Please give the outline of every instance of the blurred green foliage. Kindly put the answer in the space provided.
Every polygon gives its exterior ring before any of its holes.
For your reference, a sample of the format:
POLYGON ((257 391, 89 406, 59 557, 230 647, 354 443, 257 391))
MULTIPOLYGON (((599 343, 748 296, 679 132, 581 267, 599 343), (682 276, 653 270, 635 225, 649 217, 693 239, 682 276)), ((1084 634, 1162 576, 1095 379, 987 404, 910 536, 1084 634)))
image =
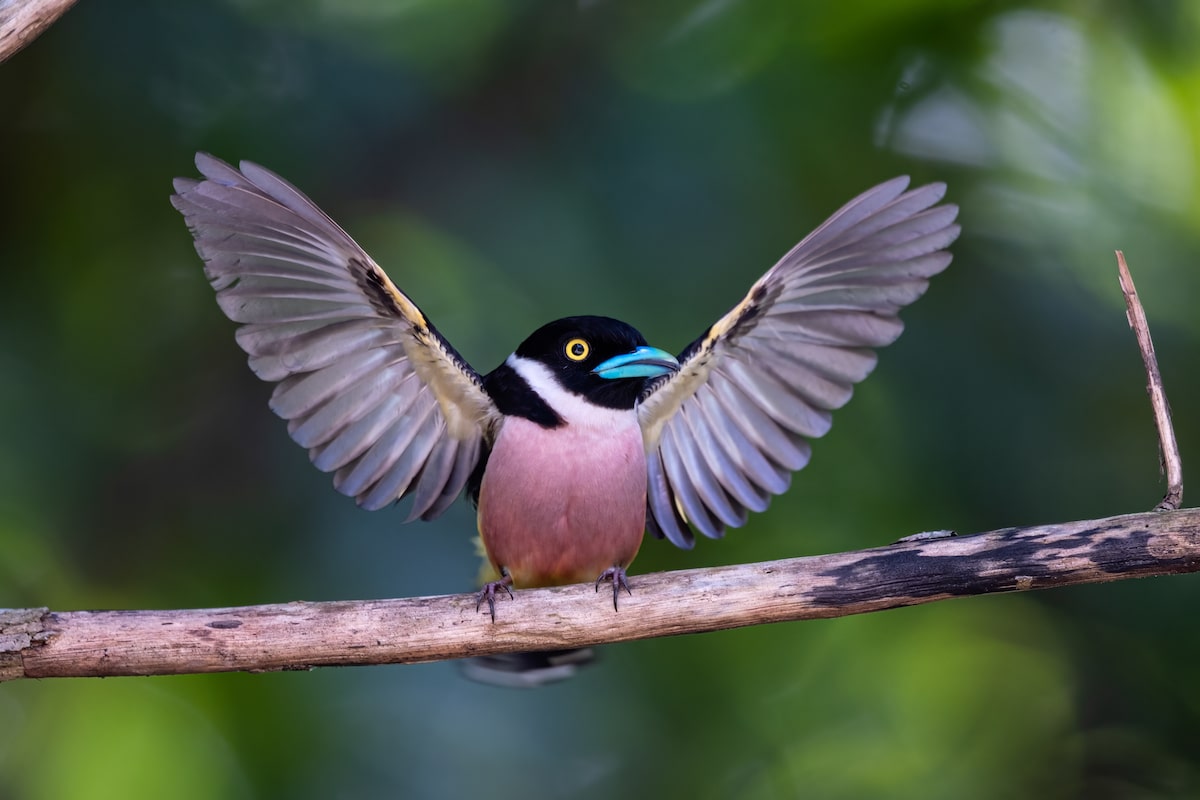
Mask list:
MULTIPOLYGON (((538 323, 572 313, 606 313, 637 324, 654 344, 680 350, 812 226, 858 191, 900 172, 947 181, 965 227, 952 267, 906 315, 908 330, 843 412, 790 492, 722 543, 702 541, 692 553, 647 541, 634 572, 776 558, 878 545, 923 528, 979 530, 1148 509, 1163 491, 1141 365, 1125 321, 1111 250, 1125 249, 1151 320, 1185 459, 1198 452, 1200 273, 1200 6, 1178 0, 998 3, 939 0, 792 3, 781 0, 292 2, 254 1, 148 3, 82 3, 0 71, 0 204, 0 607, 145 608, 398 596, 469 590, 475 570, 470 509, 400 530, 400 512, 363 513, 332 490, 265 407, 269 389, 249 375, 167 193, 198 149, 261 162, 292 179, 355 235, 479 369, 492 368, 538 323)), ((1200 649, 1185 620, 1200 600, 1200 578, 1186 576, 1015 596, 979 598, 860 617, 614 646, 579 679, 530 693, 466 684, 452 664, 265 675, 29 682, 0 686, 0 798, 667 797, 821 798, 1200 797, 1200 649)))

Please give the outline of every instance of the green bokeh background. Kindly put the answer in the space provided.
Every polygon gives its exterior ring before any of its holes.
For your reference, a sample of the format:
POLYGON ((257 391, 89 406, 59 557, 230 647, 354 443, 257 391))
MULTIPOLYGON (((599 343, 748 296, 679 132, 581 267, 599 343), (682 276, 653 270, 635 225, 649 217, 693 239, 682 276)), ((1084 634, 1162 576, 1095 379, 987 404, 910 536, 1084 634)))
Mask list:
MULTIPOLYGON (((1012 3, 930 0, 823 3, 739 0, 512 2, 504 0, 83 2, 0 72, 0 607, 164 608, 441 594, 472 587, 472 512, 461 504, 436 523, 402 528, 400 511, 365 513, 333 491, 266 408, 269 389, 250 375, 167 193, 198 149, 264 163, 295 182, 354 234, 479 369, 491 369, 534 327, 556 316, 599 312, 631 321, 655 344, 679 351, 811 227, 852 195, 897 173, 947 181, 965 227, 952 266, 905 316, 909 329, 856 394, 789 493, 743 529, 689 552, 648 541, 634 573, 850 550, 936 527, 970 531, 1146 510, 1163 492, 1142 369, 1125 318, 1111 251, 1125 249, 1149 313, 1185 459, 1199 455, 1200 239, 1200 5, 1183 0, 1012 3)), ((760 798, 1200 797, 1200 649, 1193 625, 1200 579, 1186 576, 1030 594, 959 600, 882 614, 619 645, 578 679, 530 693, 471 685, 449 664, 254 675, 22 682, 0 686, 0 799, 94 798, 627 797, 760 798)))

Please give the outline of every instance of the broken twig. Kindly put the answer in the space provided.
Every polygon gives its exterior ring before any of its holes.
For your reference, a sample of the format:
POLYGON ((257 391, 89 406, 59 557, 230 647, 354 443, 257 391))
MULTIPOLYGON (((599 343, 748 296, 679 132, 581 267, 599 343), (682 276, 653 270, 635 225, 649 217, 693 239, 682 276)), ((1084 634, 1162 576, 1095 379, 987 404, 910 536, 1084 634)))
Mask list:
POLYGON ((1135 334, 1147 374, 1147 389, 1151 402, 1160 443, 1160 455, 1168 486, 1167 493, 1154 509, 1159 511, 1176 510, 1181 507, 1183 491, 1181 458, 1147 320, 1122 251, 1118 250, 1116 254, 1120 284, 1126 301, 1128 322, 1135 334))

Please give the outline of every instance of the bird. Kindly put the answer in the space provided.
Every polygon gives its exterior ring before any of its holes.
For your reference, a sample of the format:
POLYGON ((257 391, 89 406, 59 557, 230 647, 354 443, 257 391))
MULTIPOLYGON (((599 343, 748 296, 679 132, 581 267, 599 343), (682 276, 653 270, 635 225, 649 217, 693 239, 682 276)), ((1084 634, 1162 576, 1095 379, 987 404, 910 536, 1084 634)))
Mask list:
MULTIPOLYGON (((956 204, 943 203, 946 186, 937 182, 911 189, 905 175, 879 184, 846 203, 754 282, 746 295, 676 355, 650 345, 633 326, 606 316, 581 315, 559 318, 536 329, 496 368, 483 374, 471 366, 424 312, 346 232, 294 185, 262 166, 244 160, 236 167, 201 151, 194 160, 202 178, 176 178, 171 202, 184 217, 221 310, 237 325, 235 337, 256 376, 275 385, 269 404, 318 469, 333 473, 333 486, 369 511, 408 501, 407 521, 435 519, 463 495, 476 504, 478 536, 494 577, 476 595, 477 612, 486 604, 495 622, 496 599, 517 589, 587 582, 611 587, 614 610, 646 533, 690 550, 698 533, 715 540, 766 508, 810 460, 811 441, 828 433, 832 416, 876 365, 876 350, 893 342, 904 328, 898 312, 919 298, 952 260, 948 247, 959 235, 956 204)), ((501 665, 516 672, 573 667, 571 653, 555 652, 530 664, 501 665)))

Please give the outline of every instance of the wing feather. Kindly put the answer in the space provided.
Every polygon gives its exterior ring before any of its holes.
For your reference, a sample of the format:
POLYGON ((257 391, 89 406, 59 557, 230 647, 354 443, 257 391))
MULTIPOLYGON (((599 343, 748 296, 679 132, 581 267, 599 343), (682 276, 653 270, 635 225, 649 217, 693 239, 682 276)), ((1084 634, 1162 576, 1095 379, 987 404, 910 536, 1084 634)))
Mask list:
MULTIPOLYGON (((465 485, 480 457, 481 443, 477 438, 471 440, 462 440, 455 442, 457 450, 454 455, 451 470, 446 479, 440 493, 420 516, 427 518, 436 518, 457 499, 461 491, 458 487, 465 485)), ((414 502, 414 510, 420 506, 414 502)))
MULTIPOLYGON (((343 392, 333 397, 321 407, 306 417, 293 418, 289 423, 289 433, 298 444, 309 449, 318 447, 334 439, 340 432, 378 408, 383 401, 396 393, 404 382, 412 377, 412 373, 396 369, 390 369, 366 375, 343 392)), ((403 413, 408 407, 398 407, 395 411, 403 413)))
POLYGON ((411 422, 407 427, 413 429, 413 435, 405 447, 396 451, 394 460, 389 466, 388 470, 375 481, 373 487, 366 491, 362 504, 365 509, 374 510, 390 504, 397 498, 407 494, 440 440, 446 434, 444 421, 433 416, 434 406, 430 403, 419 422, 411 422))
POLYGON ((753 485, 748 476, 748 469, 744 461, 745 452, 731 435, 726 421, 710 412, 717 410, 716 400, 706 403, 702 402, 695 405, 698 418, 693 428, 702 453, 710 469, 734 503, 730 503, 727 516, 722 516, 722 521, 733 527, 738 527, 746 522, 749 511, 763 511, 767 506, 770 496, 753 485))
MULTIPOLYGON (((719 420, 718 430, 724 431, 719 444, 733 455, 737 471, 744 475, 761 490, 758 494, 763 500, 760 506, 747 506, 752 511, 765 511, 770 495, 785 492, 789 485, 790 470, 773 462, 764 448, 759 446, 753 437, 755 430, 752 426, 748 430, 741 425, 745 415, 740 406, 730 404, 720 393, 714 390, 714 406, 704 405, 714 420, 719 420)), ((781 432, 777 441, 786 440, 781 432)))
POLYGON ((684 427, 680 428, 679 442, 684 454, 685 465, 700 498, 721 532, 727 526, 736 526, 745 522, 743 508, 734 508, 719 476, 724 465, 712 463, 721 459, 710 458, 707 452, 711 433, 699 418, 701 414, 698 409, 692 409, 692 415, 682 411, 684 427))
POLYGON ((257 376, 277 384, 269 403, 320 470, 334 472, 334 485, 367 508, 380 508, 413 493, 412 516, 430 519, 440 514, 461 492, 480 457, 484 439, 490 435, 498 415, 477 374, 431 324, 423 313, 343 230, 288 181, 259 166, 245 161, 236 168, 201 152, 195 162, 204 179, 177 179, 172 203, 185 217, 222 311, 239 325, 236 337, 257 376))
MULTIPOLYGON (((383 323, 359 319, 329 324, 310 330, 298 330, 287 325, 266 329, 257 337, 251 332, 239 337, 238 341, 257 354, 249 359, 251 369, 263 380, 278 382, 292 374, 311 372, 329 367, 350 353, 366 351, 387 346, 391 333, 383 323), (287 329, 287 335, 279 335, 287 329)), ((246 333, 250 327, 246 325, 238 333, 246 333)))
POLYGON ((689 523, 709 538, 718 538, 723 535, 724 527, 712 515, 707 508, 701 496, 703 488, 689 469, 695 465, 695 459, 690 440, 675 441, 684 435, 679 428, 673 428, 664 432, 664 437, 671 445, 662 449, 664 467, 674 493, 679 517, 689 523))
POLYGON ((658 538, 666 538, 679 547, 687 549, 694 545, 694 537, 690 527, 680 512, 667 477, 661 449, 648 453, 648 511, 646 519, 647 530, 658 538))
MULTIPOLYGON (((725 374, 711 383, 716 396, 729 398, 729 402, 721 404, 734 412, 726 418, 740 429, 747 442, 772 460, 786 471, 782 474, 787 475, 806 466, 810 457, 808 442, 778 424, 753 400, 749 397, 725 374)), ((786 490, 790 484, 790 478, 783 482, 779 491, 774 491, 771 485, 759 484, 777 495, 786 490)))
POLYGON ((338 470, 334 479, 336 488, 343 493, 358 498, 361 505, 372 510, 388 503, 376 496, 372 499, 371 494, 380 483, 393 481, 406 468, 403 463, 397 465, 410 447, 420 448, 419 438, 433 409, 432 403, 416 404, 410 413, 401 418, 393 418, 378 439, 369 445, 362 457, 338 470))
POLYGON ((310 448, 310 458, 318 469, 327 472, 341 470, 356 461, 371 448, 396 420, 407 412, 416 396, 420 384, 414 375, 402 382, 396 394, 390 395, 356 421, 339 430, 328 443, 310 448))
POLYGON ((907 191, 908 179, 902 176, 875 187, 845 205, 797 245, 753 285, 748 295, 679 355, 680 371, 649 383, 638 409, 648 461, 648 530, 686 549, 695 543, 691 527, 712 538, 744 523, 749 512, 765 510, 771 496, 787 490, 792 472, 806 466, 811 452, 809 440, 824 435, 831 426, 832 412, 850 400, 854 385, 872 372, 876 362, 875 349, 893 342, 904 329, 897 313, 925 293, 930 278, 946 268, 952 258, 946 249, 958 235, 955 205, 938 205, 946 193, 944 184, 932 184, 907 191))

